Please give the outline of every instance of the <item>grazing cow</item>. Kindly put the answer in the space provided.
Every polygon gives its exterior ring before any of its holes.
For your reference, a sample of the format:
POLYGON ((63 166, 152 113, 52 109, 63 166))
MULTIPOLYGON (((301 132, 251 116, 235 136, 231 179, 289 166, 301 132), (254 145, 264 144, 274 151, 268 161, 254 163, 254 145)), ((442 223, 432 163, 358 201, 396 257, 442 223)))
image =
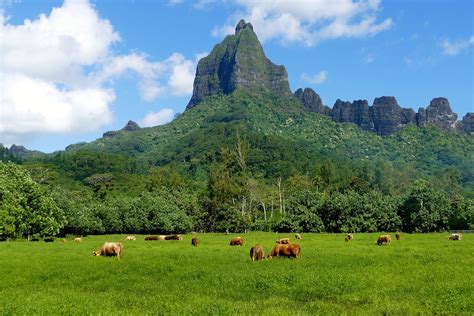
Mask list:
POLYGON ((54 237, 46 237, 42 240, 45 242, 54 242, 54 237))
POLYGON ((122 258, 122 250, 123 246, 122 243, 108 242, 107 242, 103 244, 103 245, 100 249, 94 252, 93 253, 94 256, 117 256, 118 260, 122 258))
POLYGON ((291 258, 291 257, 298 258, 298 256, 300 252, 300 248, 298 244, 277 244, 272 250, 268 257, 269 258, 277 257, 281 256, 291 258))
POLYGON ((399 232, 397 232, 396 235, 396 240, 400 240, 401 238, 401 236, 399 232))
POLYGON ((64 238, 60 241, 63 243, 67 243, 69 241, 65 238, 64 238))
POLYGON ((258 244, 255 244, 250 250, 250 257, 252 261, 256 261, 255 260, 259 261, 264 260, 265 256, 264 250, 262 245, 258 244))
POLYGON ((233 238, 230 242, 231 247, 232 246, 236 246, 238 245, 243 246, 243 238, 241 237, 235 237, 237 238, 233 238))
POLYGON ((455 234, 452 234, 449 236, 448 237, 449 240, 462 240, 462 234, 458 233, 453 233, 455 234))
POLYGON ((130 236, 132 235, 128 236, 124 239, 127 241, 135 241, 136 239, 136 237, 134 236, 130 236))
POLYGON ((380 236, 379 236, 376 242, 379 246, 385 243, 388 244, 392 243, 391 242, 391 235, 382 235, 380 236))
POLYGON ((351 233, 347 234, 346 238, 345 236, 345 241, 347 242, 353 239, 353 234, 349 234, 351 233))
POLYGON ((151 235, 153 236, 147 236, 143 239, 146 241, 150 241, 159 240, 159 236, 151 235))
POLYGON ((146 241, 152 241, 161 240, 165 240, 165 237, 167 236, 161 235, 158 236, 154 235, 150 235, 152 236, 147 236, 143 239, 146 241))
POLYGON ((290 244, 290 238, 280 238, 282 239, 277 239, 276 242, 278 244, 290 244))
POLYGON ((168 240, 182 240, 182 236, 180 235, 168 235, 163 239, 168 240))
POLYGON ((199 241, 197 237, 193 236, 192 239, 191 243, 192 243, 193 246, 197 247, 199 243, 199 241))
POLYGON ((74 241, 79 243, 82 242, 82 238, 80 237, 78 237, 74 239, 74 241))
POLYGON ((296 233, 295 236, 296 239, 301 240, 301 235, 298 233, 296 233))

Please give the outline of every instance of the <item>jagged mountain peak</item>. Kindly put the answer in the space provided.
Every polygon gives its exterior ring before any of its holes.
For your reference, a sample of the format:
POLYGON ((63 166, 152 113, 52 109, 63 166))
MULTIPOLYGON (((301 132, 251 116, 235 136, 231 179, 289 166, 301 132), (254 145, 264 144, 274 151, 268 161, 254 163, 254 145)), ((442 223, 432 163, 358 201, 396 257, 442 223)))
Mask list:
POLYGON ((274 94, 280 95, 291 96, 291 92, 289 88, 288 77, 287 72, 284 66, 273 64, 266 56, 251 23, 247 23, 243 20, 240 20, 235 29, 235 35, 229 35, 220 43, 214 46, 210 54, 199 61, 196 72, 193 88, 193 94, 191 99, 188 104, 186 109, 190 109, 198 104, 210 95, 223 94, 230 94, 239 89, 262 90, 266 90, 274 94))
POLYGON ((235 35, 238 35, 243 29, 248 28, 252 30, 253 32, 253 27, 251 23, 246 23, 244 19, 241 19, 238 23, 235 29, 235 35))

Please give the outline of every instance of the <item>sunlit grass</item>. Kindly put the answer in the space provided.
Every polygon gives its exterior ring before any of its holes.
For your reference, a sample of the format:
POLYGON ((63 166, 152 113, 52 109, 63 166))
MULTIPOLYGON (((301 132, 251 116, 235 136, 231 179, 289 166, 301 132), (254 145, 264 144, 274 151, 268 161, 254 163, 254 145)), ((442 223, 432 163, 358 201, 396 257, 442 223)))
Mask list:
POLYGON ((445 234, 403 234, 400 241, 393 240, 390 246, 375 246, 376 234, 355 234, 353 241, 345 243, 342 234, 305 234, 299 242, 302 256, 298 259, 276 259, 257 262, 250 262, 249 249, 255 243, 263 244, 268 254, 277 237, 293 236, 289 234, 251 233, 243 236, 244 247, 227 245, 233 235, 213 234, 201 234, 199 248, 191 247, 191 235, 185 235, 182 241, 144 241, 142 236, 137 236, 137 241, 124 241, 125 235, 85 236, 82 243, 52 243, 15 241, 0 243, 0 314, 78 314, 91 313, 114 314, 118 313, 137 314, 247 314, 256 312, 262 314, 306 314, 429 313, 474 314, 474 236, 465 234, 463 241, 448 241, 445 234), (95 257, 91 254, 105 241, 119 241, 124 244, 123 259, 95 257))

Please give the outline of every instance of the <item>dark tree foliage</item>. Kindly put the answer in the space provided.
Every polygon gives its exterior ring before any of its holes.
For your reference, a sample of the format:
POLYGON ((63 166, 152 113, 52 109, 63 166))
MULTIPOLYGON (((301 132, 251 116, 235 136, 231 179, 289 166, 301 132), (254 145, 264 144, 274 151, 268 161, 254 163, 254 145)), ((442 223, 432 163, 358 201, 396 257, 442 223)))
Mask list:
POLYGON ((0 162, 0 239, 15 237, 50 236, 57 234, 66 221, 63 211, 50 196, 48 192, 42 187, 32 180, 30 175, 18 166, 12 163, 4 163, 0 162))

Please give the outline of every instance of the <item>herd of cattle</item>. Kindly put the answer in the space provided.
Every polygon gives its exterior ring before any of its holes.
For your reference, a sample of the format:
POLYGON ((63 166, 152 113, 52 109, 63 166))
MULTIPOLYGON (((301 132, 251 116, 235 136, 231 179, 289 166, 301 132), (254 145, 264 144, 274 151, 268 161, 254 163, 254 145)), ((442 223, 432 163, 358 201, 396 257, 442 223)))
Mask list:
MULTIPOLYGON (((281 238, 276 240, 276 243, 271 252, 265 258, 265 252, 263 246, 259 243, 250 248, 250 257, 252 261, 260 261, 266 258, 271 259, 274 257, 279 257, 298 258, 300 251, 300 247, 298 244, 290 242, 290 238, 281 238)), ((99 250, 93 252, 93 256, 114 256, 121 260, 122 254, 123 244, 116 242, 105 242, 99 250)), ((160 235, 158 236, 147 236, 143 239, 146 241, 169 240, 182 240, 182 235, 160 235)), ((375 242, 378 246, 391 243, 391 235, 385 234, 387 235, 380 235, 375 242)), ((231 239, 229 245, 232 246, 243 246, 244 240, 242 237, 236 237, 231 239)), ((462 235, 459 233, 455 233, 448 236, 448 240, 462 240, 462 235)), ((191 240, 191 245, 197 247, 199 243, 198 237, 193 236, 191 240)), ((345 236, 344 240, 347 242, 354 239, 354 235, 350 233, 345 236)), ((124 239, 127 241, 136 241, 136 236, 128 236, 124 239)), ((401 235, 397 231, 396 236, 397 241, 401 239, 401 235)), ((302 238, 300 234, 295 234, 295 238, 299 240, 302 238)), ((73 239, 77 242, 82 242, 81 237, 73 239)))

